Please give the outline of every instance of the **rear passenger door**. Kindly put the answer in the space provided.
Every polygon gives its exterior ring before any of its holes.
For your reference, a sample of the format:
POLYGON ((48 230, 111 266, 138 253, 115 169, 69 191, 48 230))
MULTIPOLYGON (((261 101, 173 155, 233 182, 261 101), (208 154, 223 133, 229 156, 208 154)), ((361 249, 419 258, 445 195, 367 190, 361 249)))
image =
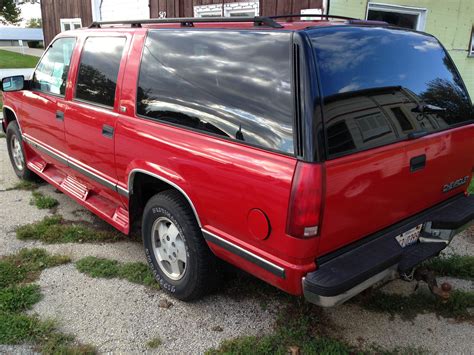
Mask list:
POLYGON ((114 135, 115 125, 118 113, 118 98, 119 92, 117 85, 124 69, 122 63, 123 55, 127 41, 126 36, 109 36, 105 37, 89 37, 85 39, 75 80, 75 87, 73 97, 69 103, 66 115, 66 139, 70 156, 70 164, 72 168, 88 178, 112 190, 116 180, 114 158, 114 135))

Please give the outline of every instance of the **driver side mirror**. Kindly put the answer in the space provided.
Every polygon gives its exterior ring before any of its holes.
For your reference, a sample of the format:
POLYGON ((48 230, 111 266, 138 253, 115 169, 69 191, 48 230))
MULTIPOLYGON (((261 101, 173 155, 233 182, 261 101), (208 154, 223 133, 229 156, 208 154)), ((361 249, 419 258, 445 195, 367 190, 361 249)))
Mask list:
POLYGON ((18 75, 20 76, 15 76, 7 77, 3 78, 2 81, 1 90, 5 92, 11 92, 23 90, 25 87, 25 80, 23 75, 18 75))

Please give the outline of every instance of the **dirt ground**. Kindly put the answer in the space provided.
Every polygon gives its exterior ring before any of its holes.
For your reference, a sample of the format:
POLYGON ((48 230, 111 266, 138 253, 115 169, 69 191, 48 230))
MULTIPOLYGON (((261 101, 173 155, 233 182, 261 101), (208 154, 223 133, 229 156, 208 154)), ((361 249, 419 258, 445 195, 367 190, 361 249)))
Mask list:
MULTIPOLYGON (((241 294, 229 294, 223 284, 223 290, 198 302, 184 303, 170 298, 162 292, 150 289, 124 280, 92 278, 80 273, 72 263, 43 271, 38 281, 44 298, 30 311, 43 319, 54 319, 58 321, 62 331, 75 335, 78 341, 94 345, 102 353, 112 352, 117 353, 202 353, 213 347, 217 347, 223 340, 245 335, 260 335, 270 333, 273 329, 279 308, 284 304, 286 297, 278 293, 267 296, 255 295, 243 284, 236 288, 241 294), (147 341, 158 336, 164 344, 154 350, 147 349, 147 341), (158 307, 160 299, 168 299, 173 305, 168 308, 158 307)), ((330 330, 332 336, 357 346, 375 345, 387 348, 405 347, 416 348, 421 347, 431 353, 467 354, 474 351, 474 326, 470 323, 454 321, 428 313, 420 314, 411 320, 366 310, 353 302, 334 308, 324 310, 325 316, 331 323, 330 330)), ((19 226, 40 220, 53 213, 47 210, 40 210, 30 204, 31 192, 27 191, 10 190, 18 181, 11 169, 4 139, 0 139, 0 246, 0 256, 13 254, 22 248, 41 247, 52 253, 67 255, 74 261, 87 256, 96 256, 122 261, 145 261, 141 244, 127 239, 114 243, 90 244, 58 244, 46 245, 33 241, 16 240, 15 229, 19 226)), ((56 212, 68 220, 83 220, 95 223, 102 223, 98 219, 64 195, 47 185, 42 185, 40 191, 59 200, 59 205, 56 212)), ((448 252, 460 254, 474 255, 474 230, 470 229, 457 238, 448 252)), ((396 280, 383 287, 384 292, 410 294, 415 292, 415 284, 396 280)), ((474 292, 473 281, 449 279, 456 287, 474 292)), ((0 346, 0 352, 32 353, 31 348, 22 346, 14 347, 0 346)))

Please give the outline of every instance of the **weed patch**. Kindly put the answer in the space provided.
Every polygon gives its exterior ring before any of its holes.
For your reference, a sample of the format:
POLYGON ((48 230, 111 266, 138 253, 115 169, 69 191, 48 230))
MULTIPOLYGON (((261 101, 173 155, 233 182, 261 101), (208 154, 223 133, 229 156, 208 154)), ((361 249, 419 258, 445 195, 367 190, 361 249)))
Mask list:
POLYGON ((151 349, 155 349, 159 347, 162 343, 162 340, 158 337, 156 337, 152 339, 147 343, 147 346, 151 349))
POLYGON ((393 316, 397 314, 403 319, 410 320, 414 319, 418 314, 430 312, 446 318, 454 318, 460 321, 470 321, 474 320, 474 316, 469 311, 474 305, 474 293, 466 292, 458 290, 453 291, 447 302, 443 303, 441 299, 431 294, 422 292, 407 296, 395 294, 387 294, 377 290, 366 294, 360 295, 355 301, 364 308, 372 311, 388 313, 393 316))
POLYGON ((12 345, 30 343, 35 344, 39 352, 51 354, 96 354, 95 348, 88 346, 78 346, 74 344, 74 338, 59 332, 55 323, 51 321, 42 321, 38 317, 26 315, 24 311, 28 310, 42 298, 38 285, 26 283, 33 281, 39 274, 44 269, 66 263, 70 261, 68 257, 49 255, 44 249, 23 249, 17 254, 0 259, 0 344, 12 345))
POLYGON ((31 191, 36 190, 39 186, 37 183, 30 181, 25 180, 21 180, 11 188, 8 190, 18 190, 31 191))
POLYGON ((321 329, 326 329, 327 325, 321 309, 303 301, 297 300, 285 308, 279 315, 274 333, 263 336, 247 336, 225 341, 220 346, 218 349, 211 349, 206 353, 210 355, 219 354, 287 354, 291 352, 291 349, 297 349, 302 354, 314 354, 318 353, 335 354, 349 354, 355 350, 343 342, 329 337, 322 332, 321 329))
POLYGON ((466 256, 453 255, 446 257, 440 257, 434 258, 427 262, 426 266, 432 270, 436 271, 440 275, 445 276, 449 276, 468 279, 474 279, 474 256, 466 256))
POLYGON ((59 205, 59 202, 55 199, 49 196, 47 196, 42 193, 37 191, 33 191, 32 194, 32 198, 30 202, 31 205, 35 205, 38 209, 51 209, 59 205))
POLYGON ((122 240, 121 236, 119 234, 106 231, 99 231, 82 224, 76 224, 64 221, 62 217, 58 215, 47 217, 42 220, 42 221, 19 227, 16 231, 17 238, 21 240, 38 240, 48 244, 61 243, 72 243, 95 242, 112 242, 122 240))
POLYGON ((156 281, 152 273, 146 264, 137 262, 131 263, 119 263, 118 261, 101 258, 91 257, 86 257, 76 262, 76 268, 81 272, 95 278, 108 278, 106 279, 117 278, 124 279, 130 282, 159 289, 159 285, 156 281))
POLYGON ((36 303, 41 299, 40 289, 38 285, 34 285, 16 286, 0 289, 0 312, 7 313, 15 313, 22 312, 28 310, 36 303))
POLYGON ((0 259, 0 289, 11 287, 21 283, 34 281, 37 277, 39 272, 45 269, 70 262, 70 258, 63 256, 58 256, 50 255, 43 249, 23 249, 17 254, 0 259))

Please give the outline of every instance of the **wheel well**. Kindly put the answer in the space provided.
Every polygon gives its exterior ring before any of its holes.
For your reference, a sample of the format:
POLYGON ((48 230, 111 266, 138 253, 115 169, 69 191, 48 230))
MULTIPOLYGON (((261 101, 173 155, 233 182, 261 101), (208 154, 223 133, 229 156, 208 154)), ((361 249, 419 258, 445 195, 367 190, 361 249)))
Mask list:
POLYGON ((16 120, 16 117, 13 111, 9 109, 4 107, 3 109, 4 117, 4 131, 6 131, 6 129, 11 121, 12 121, 16 120))
POLYGON ((130 190, 131 193, 130 198, 130 217, 132 223, 140 223, 144 208, 149 199, 158 193, 168 190, 176 190, 183 196, 183 200, 187 205, 195 214, 196 219, 199 225, 197 218, 196 213, 193 207, 190 203, 187 196, 181 191, 172 185, 164 181, 150 175, 138 172, 133 175, 133 183, 130 190))

